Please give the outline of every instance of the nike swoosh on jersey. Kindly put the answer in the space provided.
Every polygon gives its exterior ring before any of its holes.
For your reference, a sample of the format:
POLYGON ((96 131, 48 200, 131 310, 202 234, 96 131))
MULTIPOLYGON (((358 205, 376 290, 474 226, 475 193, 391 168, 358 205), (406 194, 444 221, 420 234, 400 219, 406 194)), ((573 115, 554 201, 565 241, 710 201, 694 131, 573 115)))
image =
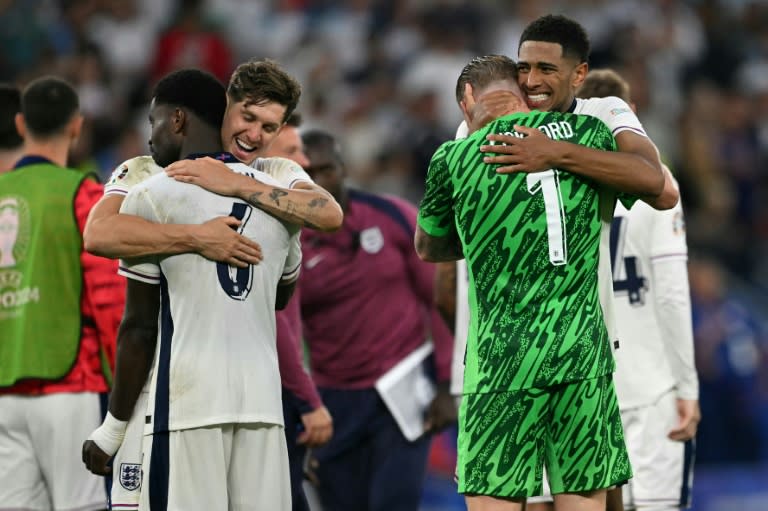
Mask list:
POLYGON ((311 269, 321 262, 324 257, 324 255, 322 254, 318 254, 306 261, 305 266, 307 269, 311 269))

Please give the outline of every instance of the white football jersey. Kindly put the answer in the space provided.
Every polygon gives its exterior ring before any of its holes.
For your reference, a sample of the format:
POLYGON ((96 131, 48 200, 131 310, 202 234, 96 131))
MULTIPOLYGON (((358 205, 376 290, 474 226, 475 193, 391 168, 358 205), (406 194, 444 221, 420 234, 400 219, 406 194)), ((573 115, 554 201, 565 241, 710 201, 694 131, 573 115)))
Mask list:
POLYGON ((469 330, 470 314, 470 310, 468 302, 469 284, 469 278, 466 261, 463 259, 456 262, 456 288, 454 344, 451 372, 451 378, 450 391, 452 395, 457 396, 462 395, 463 391, 463 381, 466 346, 466 342, 469 330))
MULTIPOLYGON (((619 97, 612 97, 577 99, 573 113, 596 117, 603 121, 609 128, 614 137, 623 131, 628 130, 642 136, 647 137, 641 123, 629 105, 619 97)), ((604 319, 613 348, 619 347, 615 354, 623 348, 616 319, 611 268, 609 230, 603 229, 601 235, 600 255, 598 281, 600 299, 603 310, 604 319)), ((601 216, 604 222, 610 222, 613 214, 613 205, 606 203, 611 200, 604 198, 601 203, 601 216)))
MULTIPOLYGON (((658 211, 643 203, 636 203, 629 212, 621 204, 617 205, 611 231, 611 253, 613 264, 614 307, 621 346, 615 353, 617 368, 614 379, 621 409, 626 409, 650 404, 665 392, 676 386, 677 382, 667 353, 669 349, 668 343, 692 343, 690 318, 684 318, 688 325, 676 325, 682 331, 677 335, 688 339, 665 339, 660 318, 657 292, 659 283, 654 277, 654 266, 660 262, 675 260, 687 261, 687 248, 682 207, 679 202, 674 208, 666 211, 658 211)), ((680 296, 674 301, 688 303, 689 296, 680 296)))
MULTIPOLYGON (((162 300, 159 334, 147 411, 151 418, 144 433, 193 428, 214 424, 256 422, 282 425, 281 386, 276 354, 275 311, 276 288, 280 280, 290 282, 299 276, 300 252, 289 257, 293 235, 298 229, 240 200, 211 193, 199 187, 175 181, 162 172, 134 187, 124 200, 121 213, 134 214, 156 223, 198 224, 217 216, 233 215, 243 221, 238 232, 259 242, 264 257, 260 264, 239 269, 211 261, 196 254, 186 254, 136 261, 121 261, 120 273, 129 278, 160 285, 162 300)), ((240 163, 227 165, 234 171, 251 176, 272 185, 280 185, 268 176, 240 163)))
POLYGON ((143 155, 125 161, 116 167, 104 187, 104 195, 126 195, 134 186, 159 173, 162 171, 162 167, 158 166, 151 156, 143 155))
MULTIPOLYGON (((126 195, 133 186, 162 171, 162 167, 158 166, 151 156, 144 155, 132 158, 123 162, 115 168, 104 188, 104 195, 126 195)), ((282 188, 292 188, 301 181, 314 183, 308 174, 296 163, 289 159, 278 157, 258 158, 251 163, 250 167, 265 173, 277 181, 282 188)))

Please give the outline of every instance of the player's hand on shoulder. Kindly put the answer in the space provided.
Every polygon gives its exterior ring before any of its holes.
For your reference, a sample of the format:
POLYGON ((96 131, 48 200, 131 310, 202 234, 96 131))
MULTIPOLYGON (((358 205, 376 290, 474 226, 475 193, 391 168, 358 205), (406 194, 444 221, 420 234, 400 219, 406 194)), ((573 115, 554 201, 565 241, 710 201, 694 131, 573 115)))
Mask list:
POLYGON ((553 167, 552 161, 557 155, 557 144, 564 143, 552 140, 536 128, 515 125, 513 129, 524 137, 494 133, 487 135, 488 144, 481 146, 480 150, 487 155, 483 158, 484 163, 501 165, 496 171, 502 174, 518 172, 539 172, 548 170, 553 167))
POLYGON ((246 267, 251 264, 257 264, 263 259, 260 245, 254 241, 234 231, 240 225, 240 221, 230 216, 215 218, 197 226, 193 226, 196 243, 196 251, 205 257, 214 261, 222 262, 239 267, 246 267))
POLYGON ((112 457, 103 452, 93 440, 87 440, 83 443, 82 450, 82 460, 89 471, 97 475, 109 475, 112 470, 109 462, 112 457))
POLYGON ((438 432, 456 422, 458 417, 455 400, 451 395, 447 384, 445 385, 439 385, 436 394, 427 410, 425 418, 425 430, 429 432, 438 432))
POLYGON ((330 414, 326 407, 322 406, 301 416, 302 422, 304 426, 304 431, 299 434, 297 441, 299 444, 303 444, 309 447, 318 447, 328 442, 333 434, 333 422, 330 414))
POLYGON ((698 400, 677 399, 676 403, 678 415, 678 424, 668 433, 668 437, 672 440, 684 442, 693 439, 696 434, 698 425, 701 419, 701 413, 698 400))
POLYGON ((223 162, 207 156, 201 158, 180 160, 173 163, 165 168, 166 174, 178 181, 194 184, 217 194, 228 196, 236 196, 243 176, 234 172, 223 162))

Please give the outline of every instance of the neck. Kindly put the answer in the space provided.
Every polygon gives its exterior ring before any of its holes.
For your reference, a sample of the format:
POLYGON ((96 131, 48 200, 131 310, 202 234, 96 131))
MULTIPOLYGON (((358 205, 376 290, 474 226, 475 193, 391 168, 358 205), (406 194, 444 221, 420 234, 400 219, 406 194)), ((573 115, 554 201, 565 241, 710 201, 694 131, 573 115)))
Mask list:
POLYGON ((10 171, 18 160, 23 156, 23 146, 15 149, 0 150, 0 174, 10 171))
POLYGON ((62 167, 66 167, 70 146, 70 142, 69 138, 57 137, 47 140, 37 140, 29 138, 25 141, 23 148, 23 155, 32 155, 41 156, 46 158, 55 164, 62 167))
POLYGON ((339 190, 338 195, 335 195, 334 197, 344 212, 348 211, 349 204, 348 193, 348 189, 343 185, 339 190))
POLYGON ((206 128, 197 131, 188 133, 184 140, 181 149, 181 156, 185 157, 190 154, 195 153, 210 153, 223 151, 219 132, 206 128))

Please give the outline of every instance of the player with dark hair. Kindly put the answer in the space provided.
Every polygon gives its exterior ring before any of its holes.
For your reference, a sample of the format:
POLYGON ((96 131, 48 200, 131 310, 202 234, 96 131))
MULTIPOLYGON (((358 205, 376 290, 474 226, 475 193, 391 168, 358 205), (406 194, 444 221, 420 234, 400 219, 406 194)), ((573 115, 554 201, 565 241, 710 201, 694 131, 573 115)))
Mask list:
POLYGON ((23 140, 16 129, 15 120, 16 114, 21 111, 21 92, 17 87, 7 84, 0 84, 0 173, 10 170, 22 155, 23 147, 23 140))
MULTIPOLYGON (((278 359, 283 387, 283 410, 291 480, 292 503, 293 511, 309 511, 309 505, 304 490, 305 462, 309 448, 313 448, 327 443, 333 432, 332 419, 303 363, 302 328, 299 296, 294 296, 283 310, 276 313, 278 359)), ((298 129, 301 122, 300 114, 293 112, 277 136, 263 152, 263 157, 279 157, 291 159, 306 169, 309 164, 298 129)))
MULTIPOLYGON (((531 22, 521 35, 517 65, 518 83, 528 106, 535 110, 567 112, 596 116, 609 126, 616 139, 618 152, 606 152, 550 139, 535 129, 523 129, 524 138, 494 133, 490 137, 491 144, 484 145, 480 150, 488 153, 485 162, 499 165, 497 172, 533 172, 554 168, 562 168, 624 193, 631 193, 658 209, 671 209, 678 201, 678 192, 662 168, 657 149, 647 136, 641 124, 627 103, 617 98, 576 99, 576 90, 582 83, 588 71, 589 39, 580 24, 564 16, 547 14, 531 22)), ((497 91, 482 97, 476 104, 471 94, 464 98, 473 112, 474 122, 482 124, 494 119, 504 110, 505 96, 515 101, 510 91, 497 91)), ((466 129, 459 128, 461 136, 466 133, 466 129)))
POLYGON ((117 263, 82 251, 82 233, 90 210, 102 194, 102 186, 79 172, 65 168, 69 150, 80 133, 83 119, 74 87, 57 77, 43 77, 28 84, 21 97, 21 112, 16 115, 16 127, 24 142, 24 155, 9 172, 0 175, 0 292, 4 298, 0 307, 0 446, 0 509, 91 510, 106 509, 107 501, 102 480, 78 467, 79 443, 101 421, 101 395, 108 390, 109 370, 114 364, 115 338, 124 303, 124 279, 116 274, 117 263))
MULTIPOLYGON (((177 225, 153 224, 140 217, 117 214, 123 199, 132 187, 162 170, 150 156, 141 156, 125 162, 116 169, 105 188, 105 196, 96 207, 90 218, 86 232, 86 248, 113 257, 127 258, 153 254, 169 254, 197 252, 208 258, 241 267, 258 263, 261 259, 258 245, 230 228, 239 226, 240 221, 230 216, 213 219, 200 225, 177 225)), ((272 204, 271 212, 276 216, 300 225, 311 225, 321 229, 335 229, 341 222, 341 208, 326 191, 314 184, 311 179, 295 162, 282 158, 256 158, 248 163, 269 175, 281 184, 276 188, 231 172, 221 161, 204 157, 173 163, 167 171, 181 181, 199 184, 223 195, 237 196, 262 209, 272 204)), ((272 63, 252 61, 239 67, 232 77, 233 81, 259 84, 254 80, 239 80, 240 73, 255 74, 254 69, 263 69, 272 78, 266 81, 271 97, 286 104, 270 102, 246 107, 227 96, 224 126, 237 125, 237 136, 262 140, 265 149, 282 131, 273 132, 270 127, 273 121, 280 124, 284 110, 295 107, 297 85, 293 78, 272 63), (285 95, 277 95, 271 83, 281 76, 294 84, 285 95)), ((112 489, 113 504, 128 506, 138 505, 140 485, 135 475, 141 462, 140 431, 135 432, 139 418, 129 424, 126 440, 114 460, 116 471, 112 489)), ((304 380, 300 351, 284 341, 282 334, 278 345, 281 374, 287 379, 304 380)), ((312 440, 325 435, 328 424, 320 420, 316 428, 310 428, 312 440)), ((142 409, 147 394, 143 392, 136 410, 142 409)), ((253 91, 253 96, 264 99, 260 91, 253 91)), ((236 149, 236 141, 232 138, 229 149, 236 149)))
POLYGON ((459 103, 468 127, 480 127, 467 138, 444 143, 434 155, 429 169, 426 193, 420 207, 415 243, 419 257, 433 262, 467 260, 471 317, 467 341, 459 429, 457 475, 460 493, 465 494, 469 510, 520 510, 528 497, 541 492, 542 466, 547 469, 558 509, 604 510, 606 489, 632 476, 612 380, 613 362, 609 333, 610 311, 602 312, 600 278, 611 270, 601 247, 616 197, 615 193, 575 174, 556 168, 534 173, 498 174, 479 150, 493 134, 504 133, 515 138, 534 130, 558 143, 582 144, 600 151, 615 151, 616 143, 608 127, 596 117, 566 113, 529 111, 518 87, 514 60, 493 54, 473 59, 461 74, 456 88, 468 91, 459 103), (503 89, 508 99, 505 115, 483 127, 477 125, 466 96, 489 94, 503 89))
MULTIPOLYGON (((90 470, 106 474, 108 457, 117 450, 155 356, 146 414, 142 508, 213 509, 245 505, 257 509, 290 510, 290 487, 280 397, 280 381, 275 342, 275 308, 285 307, 299 273, 301 256, 297 228, 250 206, 246 202, 185 185, 161 173, 133 187, 120 210, 156 222, 196 223, 227 212, 240 220, 240 233, 260 241, 265 258, 260 264, 237 269, 191 254, 121 261, 121 273, 129 277, 126 312, 120 331, 116 378, 107 418, 83 446, 83 459, 90 470)), ((225 102, 205 100, 177 92, 178 86, 224 98, 223 86, 211 75, 195 70, 181 70, 158 82, 150 109, 150 151, 159 164, 169 164, 172 159, 207 154, 226 162, 233 171, 273 187, 277 183, 264 173, 245 166, 221 150, 219 119, 224 116, 225 102)))
POLYGON ((324 510, 405 511, 419 508, 432 433, 455 421, 455 407, 447 388, 450 371, 451 342, 449 332, 433 304, 434 267, 419 260, 412 247, 417 208, 400 198, 366 193, 346 187, 344 164, 336 137, 326 132, 314 130, 301 134, 309 161, 308 173, 342 205, 346 214, 340 231, 333 233, 302 230, 302 245, 304 264, 299 290, 305 339, 309 348, 312 375, 334 420, 334 433, 329 443, 312 451, 317 461, 318 491, 324 510), (378 383, 406 358, 421 351, 430 337, 434 347, 436 393, 421 392, 418 384, 389 401, 378 383), (424 411, 416 417, 414 429, 425 434, 411 436, 411 427, 398 423, 398 406, 424 411))

